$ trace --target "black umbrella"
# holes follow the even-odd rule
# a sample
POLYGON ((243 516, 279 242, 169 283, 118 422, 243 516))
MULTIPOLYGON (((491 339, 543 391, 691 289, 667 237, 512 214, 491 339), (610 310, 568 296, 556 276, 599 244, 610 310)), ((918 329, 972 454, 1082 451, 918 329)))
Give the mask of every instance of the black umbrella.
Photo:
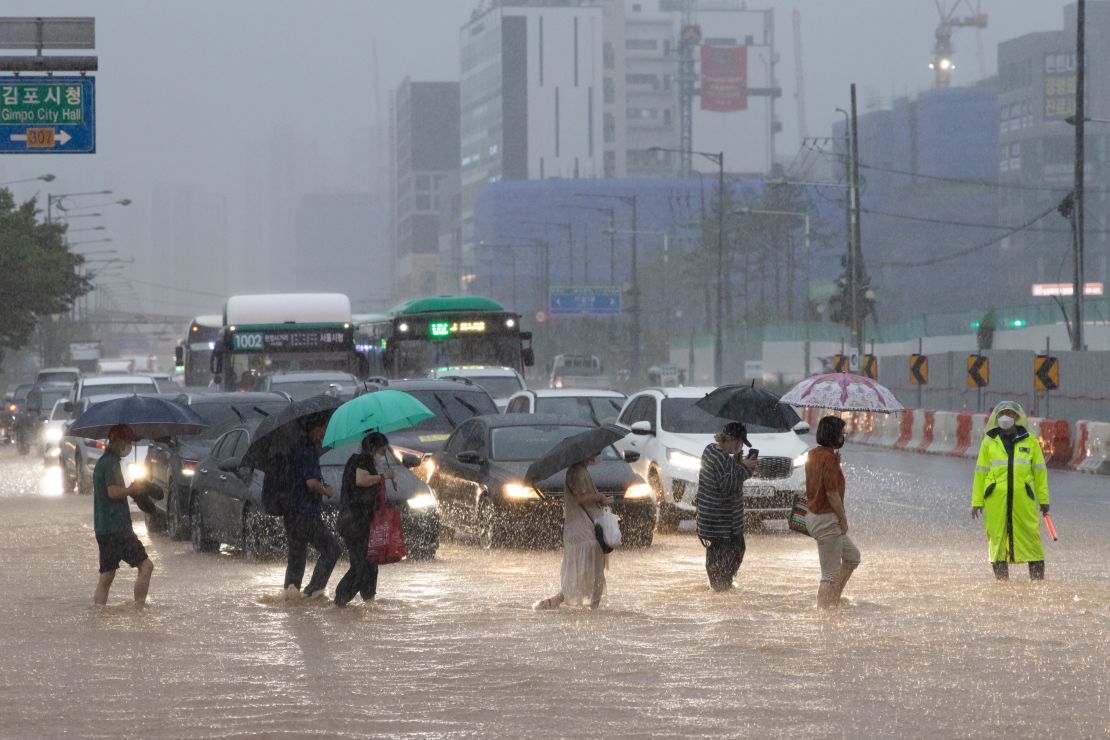
POLYGON ((319 424, 326 424, 331 414, 343 403, 337 397, 325 395, 317 395, 306 399, 295 402, 264 419, 256 429, 253 441, 243 457, 242 465, 252 467, 266 471, 272 462, 280 461, 289 455, 305 431, 319 424))
POLYGON ((590 429, 586 431, 563 439, 550 450, 530 465, 525 474, 525 482, 530 484, 543 480, 559 471, 599 454, 607 447, 626 436, 628 432, 620 427, 610 424, 590 429))
POLYGON ((780 402, 779 396, 765 389, 738 385, 724 385, 714 390, 696 402, 695 406, 712 415, 722 419, 741 422, 752 432, 759 432, 761 428, 776 431, 789 430, 801 420, 791 406, 780 402))

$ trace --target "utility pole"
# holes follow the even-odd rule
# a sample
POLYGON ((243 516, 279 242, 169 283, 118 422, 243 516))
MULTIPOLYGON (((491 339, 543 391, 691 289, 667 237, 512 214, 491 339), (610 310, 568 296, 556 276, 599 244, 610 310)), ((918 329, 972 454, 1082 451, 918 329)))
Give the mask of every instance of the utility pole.
POLYGON ((641 351, 642 337, 641 314, 638 271, 638 244, 637 239, 638 229, 637 196, 629 196, 629 201, 631 208, 631 280, 630 297, 632 304, 630 311, 632 315, 632 351, 630 373, 630 379, 633 384, 639 383, 641 375, 641 351))
POLYGON ((850 176, 851 222, 848 273, 850 296, 850 322, 853 341, 858 351, 863 352, 864 335, 859 296, 859 289, 861 282, 861 270, 862 252, 861 248, 859 174, 858 128, 856 84, 852 83, 850 87, 850 176))
POLYGON ((725 278, 724 269, 724 214, 725 208, 724 151, 716 155, 718 167, 718 198, 717 271, 717 320, 715 326, 714 359, 714 383, 718 386, 722 384, 723 370, 723 347, 724 299, 725 278))
POLYGON ((1075 158, 1072 219, 1073 223, 1074 267, 1073 294, 1073 316, 1072 351, 1083 351, 1085 346, 1083 332, 1083 309, 1085 278, 1084 271, 1084 195, 1085 163, 1084 139, 1085 123, 1085 0, 1077 0, 1076 84, 1075 111, 1075 158))

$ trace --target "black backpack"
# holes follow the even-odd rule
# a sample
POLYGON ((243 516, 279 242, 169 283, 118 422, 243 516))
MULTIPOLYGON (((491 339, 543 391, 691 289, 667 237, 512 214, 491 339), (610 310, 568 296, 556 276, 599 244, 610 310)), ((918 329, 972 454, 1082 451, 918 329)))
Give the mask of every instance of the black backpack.
POLYGON ((264 475, 262 487, 261 500, 263 510, 268 514, 278 516, 283 516, 291 510, 292 483, 291 466, 288 460, 283 458, 270 467, 270 471, 264 475))

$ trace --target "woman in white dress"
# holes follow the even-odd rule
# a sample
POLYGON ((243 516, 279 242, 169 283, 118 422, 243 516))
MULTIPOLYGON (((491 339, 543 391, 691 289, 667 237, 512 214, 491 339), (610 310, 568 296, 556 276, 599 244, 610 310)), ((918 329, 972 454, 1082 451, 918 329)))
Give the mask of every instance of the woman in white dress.
POLYGON ((561 588, 560 593, 536 603, 535 609, 556 609, 564 603, 574 606, 588 605, 593 609, 597 608, 605 591, 605 572, 608 560, 597 540, 593 523, 602 514, 602 507, 608 504, 609 498, 598 492, 587 469, 589 465, 598 464, 601 454, 569 467, 565 477, 564 506, 563 556, 561 571, 561 588))

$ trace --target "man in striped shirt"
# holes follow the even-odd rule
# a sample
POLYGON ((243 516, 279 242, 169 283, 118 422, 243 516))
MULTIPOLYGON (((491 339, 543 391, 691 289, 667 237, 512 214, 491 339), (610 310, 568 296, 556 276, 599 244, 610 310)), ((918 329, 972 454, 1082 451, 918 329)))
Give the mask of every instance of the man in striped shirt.
POLYGON ((750 446, 744 425, 738 422, 729 422, 715 438, 715 442, 707 446, 702 454, 697 494, 697 525, 699 537, 706 548, 706 568, 711 588, 719 592, 729 590, 745 554, 744 527, 743 483, 751 474, 756 465, 756 451, 752 450, 747 460, 740 457, 744 444, 750 446))

